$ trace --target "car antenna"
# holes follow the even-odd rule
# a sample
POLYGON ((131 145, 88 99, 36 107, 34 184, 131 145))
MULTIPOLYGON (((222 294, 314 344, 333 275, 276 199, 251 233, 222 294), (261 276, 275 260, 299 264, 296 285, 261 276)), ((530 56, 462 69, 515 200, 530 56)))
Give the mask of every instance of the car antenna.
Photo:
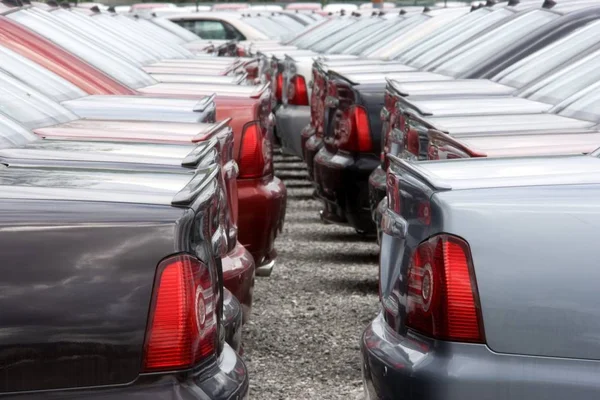
POLYGON ((381 16, 383 16, 387 14, 383 11, 380 11, 378 15, 381 16))
POLYGON ((157 18, 157 15, 154 11, 153 13, 152 11, 151 16, 155 18, 156 16, 157 18))
POLYGON ((519 4, 520 2, 520 0, 509 0, 508 2, 508 6, 515 6, 519 4))
POLYGON ((57 9, 59 5, 58 4, 55 0, 48 0, 46 3, 47 5, 51 7, 56 7, 57 9))
POLYGON ((94 13, 101 13, 101 12, 100 8, 96 5, 94 5, 94 6, 90 8, 90 12, 91 11, 94 13))
POLYGON ((23 5, 20 0, 2 0, 1 3, 7 6, 12 7, 20 7, 23 5))
POLYGON ((427 6, 425 6, 423 10, 423 13, 429 12, 432 10, 427 6))
POLYGON ((31 1, 29 0, 20 0, 22 4, 27 5, 31 5, 31 1))
POLYGON ((552 0, 545 0, 542 6, 542 8, 550 9, 554 7, 557 4, 556 1, 552 0))
POLYGON ((493 0, 487 0, 485 6, 488 7, 492 7, 497 4, 497 1, 493 0))
POLYGON ((60 2, 60 7, 65 9, 69 9, 71 8, 70 4, 66 1, 65 1, 61 3, 60 2))

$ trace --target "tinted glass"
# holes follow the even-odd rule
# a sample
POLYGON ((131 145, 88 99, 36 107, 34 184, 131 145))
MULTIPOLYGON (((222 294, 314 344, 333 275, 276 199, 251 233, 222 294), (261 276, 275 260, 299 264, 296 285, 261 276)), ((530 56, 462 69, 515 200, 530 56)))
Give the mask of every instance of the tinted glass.
POLYGON ((34 87, 43 94, 58 102, 79 98, 87 95, 85 92, 64 79, 22 56, 4 47, 0 47, 0 70, 22 81, 30 86, 34 87))
POLYGON ((367 57, 382 49, 385 49, 389 44, 393 42, 402 40, 402 36, 412 29, 414 27, 432 18, 424 14, 419 14, 407 18, 403 24, 401 29, 396 31, 388 36, 383 38, 378 42, 374 44, 360 54, 362 56, 367 57))
POLYGON ((534 10, 512 19, 506 23, 480 36, 469 44, 447 54, 444 58, 446 61, 434 68, 433 71, 453 76, 457 76, 466 72, 478 66, 482 61, 490 58, 505 48, 508 43, 512 43, 526 36, 543 25, 560 17, 560 15, 555 13, 541 10, 534 10))
POLYGON ((539 50, 507 68, 493 78, 494 81, 507 85, 519 88, 543 76, 562 64, 570 61, 587 49, 600 42, 600 21, 597 20, 580 28, 551 44, 539 50))
POLYGON ((378 21, 368 26, 349 35, 328 49, 328 52, 333 53, 338 53, 342 52, 347 48, 351 46, 361 40, 370 38, 374 35, 384 30, 388 30, 390 26, 394 26, 399 21, 395 20, 376 20, 378 21))
POLYGON ((306 35, 311 37, 297 43, 297 46, 303 48, 309 48, 313 45, 318 43, 327 38, 335 34, 341 30, 346 29, 350 26, 357 23, 356 19, 341 19, 334 25, 328 24, 328 28, 315 34, 306 35))
POLYGON ((200 39, 200 37, 196 35, 192 32, 186 29, 185 29, 169 20, 162 18, 155 18, 150 21, 167 31, 173 34, 182 39, 181 43, 195 41, 200 39))
POLYGON ((327 50, 334 45, 348 37, 353 35, 366 29, 372 25, 378 23, 378 20, 369 18, 370 19, 363 19, 359 20, 354 24, 348 27, 337 32, 326 38, 324 38, 317 43, 310 47, 313 51, 322 52, 327 50))

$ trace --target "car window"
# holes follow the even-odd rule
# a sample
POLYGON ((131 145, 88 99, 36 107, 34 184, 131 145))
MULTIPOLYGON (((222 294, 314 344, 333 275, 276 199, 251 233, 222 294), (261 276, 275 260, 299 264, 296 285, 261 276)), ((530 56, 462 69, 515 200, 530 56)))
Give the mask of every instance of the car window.
POLYGON ((352 18, 347 19, 340 19, 339 22, 334 25, 328 25, 328 29, 326 29, 315 34, 310 35, 310 37, 303 41, 296 44, 298 47, 305 48, 309 48, 313 45, 320 42, 322 40, 335 34, 341 30, 346 28, 352 25, 357 23, 356 19, 352 18))
POLYGON ((94 44, 81 38, 75 33, 41 18, 38 16, 22 10, 7 14, 7 17, 25 26, 104 72, 116 80, 131 88, 139 88, 158 83, 152 77, 132 64, 94 44))
POLYGON ((288 36, 292 33, 290 30, 271 20, 265 17, 261 16, 246 18, 242 21, 256 29, 260 32, 270 37, 277 38, 288 36))
POLYGON ((204 39, 211 40, 232 40, 237 38, 232 35, 230 30, 229 32, 221 21, 213 20, 174 20, 175 23, 189 30, 204 39))
POLYGON ((78 119, 76 115, 52 100, 18 80, 4 73, 0 72, 0 113, 12 118, 28 129, 34 129, 63 123, 78 119))
POLYGON ((397 20, 380 20, 376 19, 376 22, 364 28, 353 33, 342 39, 337 43, 327 50, 332 53, 337 53, 341 52, 347 48, 354 44, 358 41, 365 38, 369 38, 373 35, 383 30, 389 29, 390 26, 397 24, 397 20))
POLYGON ((452 51, 444 56, 444 61, 432 70, 438 73, 446 74, 452 76, 458 76, 476 67, 484 60, 488 59, 506 47, 507 43, 512 43, 526 36, 543 25, 560 17, 560 15, 555 13, 541 10, 533 10, 518 16, 488 32, 478 37, 466 46, 462 46, 454 51, 452 51))
POLYGON ((39 140, 39 138, 20 124, 7 116, 0 113, 0 148, 6 148, 25 145, 32 142, 39 140))
POLYGON ((381 22, 376 18, 369 18, 367 19, 363 19, 348 27, 339 31, 311 46, 311 49, 318 52, 322 52, 329 49, 331 47, 349 36, 363 31, 372 25, 381 22))
POLYGON ((0 70, 14 77, 35 88, 45 95, 58 102, 79 98, 88 95, 84 91, 50 71, 42 67, 28 59, 10 50, 0 46, 0 70))
POLYGON ((560 104, 553 108, 550 112, 561 110, 557 114, 567 117, 575 118, 595 122, 600 122, 600 81, 597 81, 582 92, 574 96, 578 100, 572 101, 569 99, 565 100, 565 103, 571 103, 566 106, 560 104))
POLYGON ((415 67, 421 67, 433 62, 443 55, 471 39, 476 37, 486 29, 504 19, 514 15, 514 13, 508 9, 500 9, 495 11, 491 11, 487 8, 483 8, 468 14, 459 19, 455 25, 451 27, 442 27, 440 32, 436 35, 430 38, 415 44, 409 49, 401 54, 397 59, 415 67))
POLYGON ((399 17, 391 21, 391 24, 368 37, 355 41, 351 46, 347 47, 344 51, 345 54, 359 55, 366 50, 379 43, 392 35, 393 35, 404 27, 410 24, 410 19, 403 16, 404 17, 399 17))
POLYGON ((51 13, 37 8, 33 8, 28 11, 33 13, 55 25, 59 25, 68 30, 73 32, 83 39, 93 43, 139 66, 142 66, 156 60, 151 55, 136 47, 131 45, 128 38, 124 37, 120 37, 113 32, 99 27, 88 21, 80 21, 73 12, 62 10, 57 10, 51 13))
POLYGON ((200 37, 192 32, 188 30, 183 28, 177 24, 176 24, 171 21, 164 18, 155 18, 150 21, 163 29, 173 34, 182 39, 183 39, 180 43, 195 41, 200 39, 200 37))
POLYGON ((581 91, 600 80, 600 53, 600 49, 595 51, 571 64, 556 71, 522 90, 519 94, 519 96, 551 104, 556 104, 581 91))
POLYGON ((375 43, 367 49, 359 54, 364 57, 372 56, 379 51, 387 48, 392 43, 398 41, 402 41, 404 35, 416 26, 425 22, 431 18, 431 17, 423 13, 416 15, 407 18, 403 24, 401 29, 396 31, 392 34, 386 37, 382 38, 379 42, 375 43))
POLYGON ((600 20, 597 20, 574 31, 562 38, 526 57, 497 74, 492 80, 507 85, 519 88, 530 82, 532 82, 542 76, 564 63, 570 61, 585 50, 600 42, 600 20))

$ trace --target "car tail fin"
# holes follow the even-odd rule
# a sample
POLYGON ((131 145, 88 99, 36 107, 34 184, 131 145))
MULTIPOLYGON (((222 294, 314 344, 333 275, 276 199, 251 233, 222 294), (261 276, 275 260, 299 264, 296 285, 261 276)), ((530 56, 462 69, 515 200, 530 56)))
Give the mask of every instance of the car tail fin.
POLYGON ((441 131, 431 129, 427 131, 428 139, 429 137, 427 148, 427 159, 432 160, 444 160, 477 157, 484 157, 488 156, 484 153, 468 147, 466 144, 441 131))

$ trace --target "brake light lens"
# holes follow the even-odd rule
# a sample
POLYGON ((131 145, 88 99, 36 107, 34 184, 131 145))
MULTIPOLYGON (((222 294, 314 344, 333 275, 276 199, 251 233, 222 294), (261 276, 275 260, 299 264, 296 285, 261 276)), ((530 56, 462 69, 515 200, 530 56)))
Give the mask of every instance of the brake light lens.
POLYGON ((290 80, 290 84, 288 90, 288 104, 294 105, 307 106, 309 105, 307 85, 304 77, 300 75, 296 75, 290 80))
POLYGON ((272 144, 267 134, 264 133, 257 122, 253 122, 246 125, 243 132, 238 164, 239 164, 239 178, 257 178, 272 174, 273 169, 272 150, 272 144))
POLYGON ((405 147, 408 152, 415 156, 418 156, 420 150, 419 135, 417 131, 415 129, 409 128, 406 134, 406 143, 405 147))
POLYGON ((413 256, 409 267, 407 284, 408 288, 406 326, 431 338, 453 341, 483 343, 484 339, 476 284, 469 247, 465 241, 452 235, 442 234, 433 237, 419 245, 413 256))
POLYGON ((343 112, 337 123, 335 130, 337 149, 353 152, 370 152, 372 149, 372 141, 370 133, 370 126, 367 112, 364 107, 355 105, 343 112))
POLYGON ((216 302, 212 276, 209 268, 192 255, 181 254, 164 259, 158 267, 153 300, 150 316, 149 327, 146 337, 143 372, 151 372, 187 369, 216 354, 218 344, 216 302))
POLYGON ((276 75, 275 90, 275 96, 278 102, 281 102, 282 100, 283 77, 283 74, 279 71, 276 75))

